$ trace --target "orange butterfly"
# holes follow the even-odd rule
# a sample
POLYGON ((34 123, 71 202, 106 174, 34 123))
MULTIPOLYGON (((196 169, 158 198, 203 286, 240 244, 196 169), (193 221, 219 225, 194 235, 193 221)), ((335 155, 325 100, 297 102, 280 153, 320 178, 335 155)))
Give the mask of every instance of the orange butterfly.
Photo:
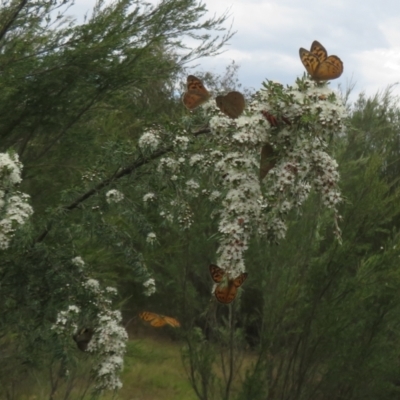
POLYGON ((205 102, 210 98, 210 94, 204 86, 201 80, 196 77, 190 74, 187 78, 187 90, 184 94, 182 98, 183 103, 188 110, 193 110, 205 102))
POLYGON ((145 321, 151 323, 149 324, 155 327, 161 327, 167 325, 167 324, 175 328, 176 327, 180 327, 180 325, 179 321, 174 318, 150 312, 143 312, 139 314, 140 318, 145 321))
POLYGON ((211 276, 214 282, 218 284, 214 292, 216 299, 220 302, 224 304, 228 304, 232 302, 236 297, 238 288, 241 286, 246 279, 248 275, 246 272, 241 274, 237 277, 233 279, 228 279, 228 281, 224 283, 222 281, 225 276, 225 270, 224 270, 216 265, 210 263, 209 269, 211 276))
POLYGON ((332 55, 328 57, 326 49, 317 41, 313 41, 310 51, 303 48, 299 49, 300 58, 307 71, 315 81, 324 81, 339 78, 343 72, 343 63, 338 56, 332 55))
POLYGON ((236 91, 233 91, 224 96, 221 95, 216 97, 216 103, 220 110, 231 118, 234 119, 239 117, 242 113, 245 107, 245 101, 244 97, 241 93, 236 91))

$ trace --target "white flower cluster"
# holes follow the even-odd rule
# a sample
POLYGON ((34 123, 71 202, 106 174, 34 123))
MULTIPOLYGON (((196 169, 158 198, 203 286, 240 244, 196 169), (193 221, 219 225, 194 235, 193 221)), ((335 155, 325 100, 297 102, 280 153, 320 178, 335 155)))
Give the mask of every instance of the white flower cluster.
POLYGON ((95 368, 96 384, 96 390, 117 390, 123 386, 119 378, 119 374, 123 367, 123 356, 125 352, 128 336, 126 330, 120 325, 122 320, 121 313, 110 308, 112 302, 109 296, 114 296, 117 292, 116 288, 107 287, 104 291, 97 280, 93 279, 89 279, 81 285, 92 295, 92 301, 95 307, 100 310, 94 323, 95 328, 92 339, 89 343, 87 351, 97 354, 99 361, 95 368))
POLYGON ((218 260, 217 264, 222 268, 227 270, 230 275, 234 277, 244 271, 244 261, 243 256, 245 251, 248 247, 251 231, 249 221, 258 221, 260 214, 260 208, 257 200, 261 197, 260 187, 258 177, 254 172, 253 162, 251 153, 245 151, 239 152, 232 152, 227 154, 220 160, 216 164, 216 170, 220 173, 223 178, 221 181, 226 193, 224 198, 221 199, 222 208, 219 216, 219 225, 218 229, 221 234, 220 244, 217 251, 218 255, 218 260))
POLYGON ((139 147, 143 150, 148 149, 153 151, 157 149, 161 140, 160 136, 158 131, 154 129, 151 129, 147 131, 143 133, 143 134, 139 139, 138 143, 139 147))
POLYGON ((146 288, 144 293, 146 296, 150 296, 156 292, 156 288, 155 281, 153 278, 151 278, 149 279, 143 283, 143 286, 146 288))
POLYGON ((196 154, 192 156, 191 157, 189 161, 189 165, 192 166, 193 166, 199 163, 203 162, 203 161, 205 158, 206 157, 202 154, 196 154))
POLYGON ((96 353, 99 357, 99 363, 95 366, 96 378, 96 388, 98 391, 103 390, 116 390, 121 388, 122 384, 119 378, 119 374, 123 367, 123 358, 126 348, 126 344, 128 337, 126 330, 121 325, 122 317, 119 311, 105 310, 98 315, 98 324, 94 331, 92 340, 89 342, 88 351, 96 353))
MULTIPOLYGON (((268 82, 265 89, 256 94, 254 101, 249 104, 247 113, 234 120, 222 115, 218 115, 210 119, 210 126, 219 147, 231 150, 222 155, 215 151, 209 155, 215 170, 220 175, 224 193, 219 214, 219 231, 221 235, 217 264, 233 277, 244 271, 244 254, 254 227, 262 234, 266 235, 272 240, 276 241, 284 238, 287 230, 285 217, 292 208, 301 206, 308 196, 312 187, 321 193, 324 204, 335 211, 335 222, 337 215, 336 206, 341 202, 341 196, 338 187, 339 176, 336 161, 327 154, 327 144, 330 137, 340 134, 344 128, 343 120, 346 115, 345 108, 334 92, 325 85, 320 85, 307 79, 297 81, 296 85, 285 88, 278 83, 268 82), (260 165, 259 156, 261 148, 267 144, 273 149, 274 162, 260 184, 260 165)), ((197 155, 190 160, 194 164, 201 158, 197 155)))
POLYGON ((109 190, 106 194, 106 199, 107 203, 111 204, 112 203, 117 203, 123 200, 124 198, 124 194, 119 191, 115 189, 111 189, 113 190, 109 190))
POLYGON ((76 257, 75 257, 70 261, 76 266, 82 268, 85 266, 85 262, 83 261, 82 257, 78 256, 76 257))
MULTIPOLYGON (((106 287, 104 290, 96 279, 88 279, 82 282, 82 286, 85 290, 85 292, 91 299, 84 311, 91 308, 91 315, 96 315, 90 323, 93 328, 93 335, 87 347, 87 351, 93 353, 98 359, 94 370, 95 374, 96 390, 115 390, 122 387, 122 383, 120 382, 119 375, 123 367, 123 356, 125 352, 128 336, 126 331, 121 325, 122 318, 120 312, 111 309, 112 299, 109 297, 117 295, 117 290, 112 287, 106 287)), ((69 336, 78 330, 79 315, 81 311, 76 305, 70 305, 67 310, 59 311, 56 321, 51 328, 59 335, 69 336)), ((81 257, 72 258, 72 263, 79 267, 83 267, 85 264, 81 257)))
POLYGON ((193 197, 197 197, 199 193, 200 184, 193 179, 191 179, 186 182, 186 192, 189 196, 193 197))
POLYGON ((151 203, 155 201, 156 197, 157 196, 153 193, 148 193, 143 196, 143 202, 146 203, 151 203))
POLYGON ((173 158, 169 157, 165 157, 160 159, 157 170, 159 171, 157 172, 163 172, 174 173, 174 174, 178 173, 180 168, 180 164, 179 161, 173 158))
POLYGON ((78 329, 77 320, 80 311, 79 307, 74 305, 70 305, 67 310, 65 310, 58 312, 56 322, 52 325, 51 329, 55 331, 59 335, 64 334, 71 335, 78 329))
POLYGON ((157 238, 155 233, 154 232, 150 232, 150 234, 149 232, 146 238, 146 242, 150 244, 154 244, 155 243, 157 238))
POLYGON ((97 279, 89 279, 82 283, 82 287, 83 286, 90 291, 94 292, 98 295, 101 291, 100 284, 97 279))
MULTIPOLYGON (((221 236, 217 264, 233 278, 245 270, 244 255, 251 236, 255 231, 273 241, 285 238, 287 228, 286 223, 287 214, 294 208, 300 207, 308 197, 313 188, 321 194, 324 205, 332 209, 335 215, 335 230, 339 233, 337 205, 341 202, 341 195, 338 187, 339 175, 336 162, 328 153, 328 143, 332 137, 340 135, 344 128, 345 108, 340 98, 326 85, 304 78, 297 80, 295 85, 285 87, 279 83, 267 82, 237 119, 231 119, 215 107, 215 102, 204 108, 212 117, 209 123, 211 134, 207 139, 207 144, 195 153, 187 157, 187 166, 196 168, 196 180, 181 181, 182 185, 170 208, 162 211, 161 215, 167 219, 174 215, 183 229, 188 229, 194 220, 188 197, 192 198, 201 193, 215 204, 221 204, 218 210, 213 209, 212 216, 218 215, 219 221, 218 229, 221 236), (203 181, 210 181, 210 186, 204 189, 200 186, 203 181)), ((160 160, 157 170, 169 176, 172 181, 180 181, 183 163, 171 156, 160 160)))
POLYGON ((17 185, 21 182, 21 175, 22 165, 19 161, 17 154, 7 153, 0 153, 0 249, 7 249, 10 245, 11 240, 15 232, 18 227, 24 225, 33 212, 32 207, 28 204, 29 196, 16 190, 17 185))
POLYGON ((170 223, 172 223, 174 221, 174 217, 172 213, 171 212, 162 210, 161 212, 160 210, 160 216, 170 223))
POLYGON ((212 202, 217 200, 221 195, 221 193, 219 191, 215 190, 211 192, 209 196, 209 200, 212 202))
POLYGON ((175 147, 180 150, 186 150, 188 146, 189 140, 189 138, 185 136, 176 136, 173 141, 174 147, 175 147))

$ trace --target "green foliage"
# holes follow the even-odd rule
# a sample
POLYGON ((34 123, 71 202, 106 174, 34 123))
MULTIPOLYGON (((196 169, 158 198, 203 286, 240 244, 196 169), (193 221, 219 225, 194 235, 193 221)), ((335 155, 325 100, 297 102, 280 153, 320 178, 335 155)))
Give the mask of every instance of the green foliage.
POLYGON ((287 240, 278 247, 266 248, 257 243, 249 251, 249 265, 265 265, 252 272, 250 300, 246 290, 243 296, 243 308, 250 311, 249 321, 253 321, 252 340, 260 346, 258 362, 247 376, 240 399, 246 399, 250 394, 256 398, 273 399, 279 397, 290 399, 328 398, 355 399, 397 398, 399 391, 397 387, 399 366, 397 347, 399 336, 393 332, 398 330, 400 274, 398 266, 399 252, 399 236, 395 227, 399 214, 397 180, 386 173, 386 155, 396 151, 397 142, 390 139, 398 133, 397 124, 386 122, 386 129, 382 131, 382 124, 376 123, 381 119, 387 120, 386 113, 393 115, 399 111, 395 108, 387 109, 376 98, 365 103, 364 118, 373 122, 367 135, 360 134, 365 127, 359 120, 360 110, 353 111, 348 134, 338 141, 338 157, 342 175, 341 188, 346 200, 342 207, 342 219, 343 245, 334 242, 330 218, 322 213, 317 199, 311 199, 301 216, 293 215, 287 240), (249 308, 255 297, 258 307, 249 308))
MULTIPOLYGON (((82 324, 90 323, 93 318, 92 300, 82 284, 89 276, 98 278, 103 285, 116 285, 121 281, 122 303, 134 293, 135 300, 143 296, 141 283, 150 277, 143 255, 146 235, 151 231, 155 216, 145 210, 142 199, 149 184, 148 178, 152 171, 149 165, 136 174, 136 169, 149 163, 149 156, 138 149, 137 141, 144 128, 173 121, 183 113, 175 94, 176 78, 182 73, 184 64, 198 57, 216 54, 232 34, 215 35, 215 31, 222 31, 226 15, 207 19, 205 6, 194 0, 163 0, 155 7, 139 0, 122 0, 107 4, 101 1, 96 4, 92 14, 81 26, 66 14, 71 2, 42 0, 33 3, 22 0, 5 3, 1 7, 0 47, 1 85, 0 104, 1 151, 14 149, 25 167, 21 190, 30 194, 35 212, 30 224, 17 232, 12 248, 2 252, 0 263, 2 315, 0 329, 7 353, 16 360, 13 367, 1 373, 2 388, 0 396, 11 396, 13 380, 9 378, 10 370, 16 378, 27 369, 55 366, 55 370, 73 368, 75 347, 70 336, 55 335, 52 327, 59 311, 74 303, 82 309, 82 324), (122 189, 126 198, 123 206, 110 207, 104 196, 108 189, 122 189), (93 267, 83 272, 70 262, 78 254, 93 267), (184 44, 185 37, 191 37, 193 48, 184 44)), ((54 385, 48 390, 52 399, 54 385)))
MULTIPOLYGON (((92 383, 89 368, 93 361, 78 352, 72 338, 54 334, 52 327, 59 311, 74 303, 84 309, 81 325, 90 324, 96 313, 81 282, 93 275, 105 285, 118 285, 121 307, 128 321, 140 311, 149 310, 180 319, 182 331, 167 334, 184 340, 183 360, 191 386, 199 399, 337 399, 350 400, 397 399, 399 394, 400 297, 399 242, 399 107, 388 90, 369 99, 362 95, 351 109, 347 131, 331 142, 341 169, 341 188, 345 198, 341 208, 342 245, 335 240, 330 216, 325 213, 316 195, 310 198, 300 214, 290 213, 287 240, 274 247, 254 238, 245 256, 250 275, 232 306, 217 305, 213 297, 207 265, 215 261, 217 221, 211 217, 214 206, 200 196, 180 205, 195 210, 191 227, 171 226, 160 216, 161 204, 181 197, 180 186, 155 174, 155 160, 175 150, 166 142, 169 137, 204 127, 207 121, 201 112, 187 116, 176 96, 176 80, 183 75, 183 64, 198 57, 216 54, 231 34, 213 38, 210 33, 221 28, 227 16, 198 22, 205 14, 205 6, 193 0, 163 0, 154 9, 139 0, 123 0, 107 5, 100 1, 82 26, 64 15, 69 2, 40 1, 33 4, 22 0, 4 5, 0 10, 0 69, 0 117, 1 151, 13 148, 25 166, 22 190, 30 194, 35 213, 30 224, 17 232, 12 248, 2 252, 0 263, 0 350, 7 362, 0 373, 0 398, 18 398, 17 384, 29 373, 29 384, 36 371, 51 371, 41 397, 56 398, 56 388, 65 387, 64 399, 76 394, 71 388, 85 375, 84 390, 92 383), (138 149, 138 140, 144 129, 161 126, 163 145, 155 152, 138 149), (111 189, 121 190, 125 197, 119 204, 108 204, 104 194, 111 189), (151 277, 156 278, 157 292, 150 298, 144 295, 143 283, 151 277), (70 261, 79 254, 92 266, 84 272, 70 261), (183 42, 185 35, 198 41, 198 46, 188 50, 183 42), (157 188, 154 204, 144 203, 143 196, 157 188), (154 230, 158 240, 151 245, 145 238, 154 230)), ((131 345, 127 358, 129 368, 123 375, 129 392, 140 386, 140 394, 150 386, 155 396, 162 396, 170 380, 178 381, 168 360, 177 358, 161 349, 131 345), (130 372, 136 368, 136 360, 151 367, 141 370, 137 382, 130 372), (158 372, 153 369, 165 362, 158 372)), ((239 87, 234 63, 223 77, 203 76, 210 90, 225 92, 239 87)), ((192 153, 210 143, 205 130, 200 130, 189 142, 192 153)), ((188 398, 187 387, 179 381, 174 398, 188 398)), ((186 168, 184 180, 199 174, 195 168, 186 168)))

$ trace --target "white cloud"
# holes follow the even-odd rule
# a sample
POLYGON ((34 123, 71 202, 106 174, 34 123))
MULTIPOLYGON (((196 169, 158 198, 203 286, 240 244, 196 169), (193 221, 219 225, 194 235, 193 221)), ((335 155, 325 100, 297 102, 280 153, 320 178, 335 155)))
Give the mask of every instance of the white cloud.
MULTIPOLYGON (((213 15, 220 15, 227 11, 231 17, 226 24, 227 29, 233 21, 233 30, 238 32, 231 40, 224 53, 219 56, 196 60, 197 70, 221 73, 233 59, 240 65, 239 78, 244 87, 260 88, 263 80, 267 78, 287 84, 293 83, 297 77, 305 73, 297 52, 300 47, 309 48, 313 40, 318 40, 326 47, 329 54, 334 54, 340 57, 344 64, 344 73, 340 78, 332 82, 331 86, 336 87, 338 83, 345 87, 347 82, 351 80, 357 83, 356 91, 365 91, 370 95, 400 80, 400 16, 400 3, 396 0, 386 0, 384 6, 375 0, 338 0, 332 1, 306 0, 204 0, 209 11, 207 18, 213 15)), ((79 0, 79 4, 73 8, 72 13, 81 13, 90 10, 95 0, 79 0)), ((159 2, 155 0, 150 0, 154 4, 159 2)))

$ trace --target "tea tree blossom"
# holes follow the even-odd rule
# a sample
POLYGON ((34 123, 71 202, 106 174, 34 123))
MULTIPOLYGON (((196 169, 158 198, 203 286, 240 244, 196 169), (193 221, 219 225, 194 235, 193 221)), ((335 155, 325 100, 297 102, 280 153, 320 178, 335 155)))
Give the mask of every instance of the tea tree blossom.
POLYGON ((160 136, 158 131, 154 129, 151 129, 147 131, 140 137, 138 144, 140 148, 144 150, 145 149, 153 150, 153 151, 157 149, 161 140, 160 136))
MULTIPOLYGON (((112 287, 102 288, 99 281, 89 277, 82 282, 82 293, 86 297, 90 298, 90 301, 84 300, 85 305, 84 309, 74 304, 68 306, 67 310, 62 310, 58 312, 56 319, 51 329, 59 335, 68 339, 82 327, 78 325, 82 319, 83 309, 89 319, 93 334, 86 351, 93 354, 96 359, 94 370, 95 382, 95 390, 99 392, 103 390, 115 390, 121 388, 122 384, 119 378, 119 374, 123 367, 123 358, 128 338, 127 333, 121 325, 122 319, 120 311, 111 309, 112 302, 111 298, 117 294, 117 290, 112 287)), ((72 259, 72 264, 82 268, 85 264, 81 257, 78 256, 72 259)))
POLYGON ((22 164, 19 162, 18 155, 14 153, 0 153, 0 249, 4 250, 8 248, 15 233, 20 226, 24 225, 32 214, 33 210, 29 203, 29 196, 17 190, 18 185, 21 181, 22 164))
POLYGON ((101 312, 98 316, 98 324, 94 331, 93 337, 88 347, 88 351, 98 354, 99 363, 95 366, 96 380, 96 390, 100 391, 105 389, 110 390, 120 389, 122 384, 119 378, 119 373, 123 367, 123 355, 125 352, 128 336, 126 330, 121 326, 122 318, 120 311, 116 310, 113 311, 108 309, 101 312))
POLYGON ((123 200, 124 198, 124 194, 119 191, 115 189, 111 189, 113 190, 109 190, 106 194, 106 200, 109 204, 112 203, 117 203, 123 200))
POLYGON ((150 296, 155 293, 156 289, 155 280, 152 278, 149 279, 143 283, 144 288, 145 286, 145 290, 144 294, 147 296, 150 296))
POLYGON ((148 193, 143 196, 143 202, 145 203, 149 203, 154 202, 154 201, 156 197, 157 196, 153 193, 148 193))
POLYGON ((190 208, 190 199, 201 193, 217 206, 210 216, 218 218, 219 244, 216 263, 234 278, 245 270, 245 253, 251 236, 255 234, 274 242, 284 239, 287 230, 286 217, 292 209, 301 207, 313 189, 320 193, 323 205, 332 210, 334 223, 332 228, 340 241, 339 217, 337 207, 342 199, 338 185, 339 177, 337 162, 328 153, 328 142, 344 130, 345 109, 339 96, 326 84, 320 84, 302 77, 293 85, 285 87, 278 83, 269 81, 254 97, 240 117, 232 119, 220 112, 212 100, 201 106, 210 116, 209 126, 211 131, 208 142, 194 154, 178 154, 160 159, 157 172, 183 186, 173 203, 163 205, 162 216, 177 215, 176 220, 183 229, 189 229, 194 219, 195 210, 190 208), (260 181, 260 152, 266 144, 272 149, 274 161, 265 177, 260 181), (196 171, 196 179, 182 181, 180 177, 186 165, 196 171), (179 161, 182 157, 186 157, 186 163, 179 161))
POLYGON ((75 266, 83 268, 85 265, 84 261, 83 261, 82 257, 78 256, 76 257, 74 257, 71 261, 75 266))
POLYGON ((154 232, 150 232, 150 234, 149 232, 146 238, 146 242, 150 244, 154 244, 157 238, 155 233, 154 232))

